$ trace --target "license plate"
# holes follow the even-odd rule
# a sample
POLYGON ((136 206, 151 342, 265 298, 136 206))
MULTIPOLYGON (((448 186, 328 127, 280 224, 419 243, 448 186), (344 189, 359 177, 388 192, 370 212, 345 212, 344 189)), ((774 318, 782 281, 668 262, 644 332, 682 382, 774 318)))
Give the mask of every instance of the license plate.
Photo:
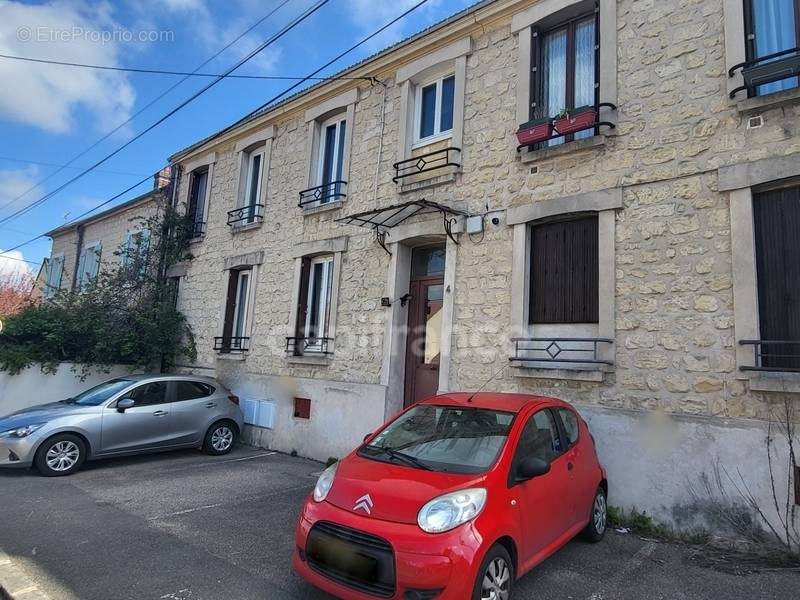
POLYGON ((309 539, 306 552, 311 560, 332 570, 366 582, 377 582, 378 560, 360 551, 352 545, 337 538, 318 533, 309 539))

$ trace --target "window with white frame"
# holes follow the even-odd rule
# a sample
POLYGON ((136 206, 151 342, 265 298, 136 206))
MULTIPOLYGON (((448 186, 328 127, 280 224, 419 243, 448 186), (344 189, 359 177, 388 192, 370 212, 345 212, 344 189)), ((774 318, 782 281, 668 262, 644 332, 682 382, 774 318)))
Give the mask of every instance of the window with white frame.
POLYGON ((455 76, 452 73, 418 85, 416 89, 414 126, 414 145, 422 145, 437 141, 451 136, 453 128, 455 76))
POLYGON ((188 235, 189 239, 196 239, 203 236, 206 228, 205 215, 209 171, 208 167, 195 170, 191 174, 189 197, 187 209, 187 219, 188 235))
POLYGON ((243 179, 240 186, 241 191, 238 206, 234 211, 229 212, 228 224, 235 227, 248 225, 262 220, 264 206, 261 202, 262 187, 265 159, 265 150, 263 145, 253 150, 244 153, 242 159, 242 175, 243 179))
POLYGON ((342 188, 346 183, 343 179, 343 168, 345 149, 345 142, 347 123, 344 112, 321 123, 319 131, 317 166, 317 185, 322 186, 317 205, 325 204, 340 197, 342 188))
POLYGON ((319 256, 302 258, 300 285, 296 327, 296 337, 294 351, 296 355, 308 352, 316 352, 327 353, 331 312, 331 305, 334 259, 332 255, 319 256))
POLYGON ((121 265, 122 268, 131 272, 143 273, 147 266, 151 232, 149 228, 144 228, 138 231, 128 231, 122 248, 121 265))
POLYGON ((82 287, 86 285, 97 276, 99 270, 102 246, 100 242, 96 242, 85 246, 80 255, 78 265, 77 278, 78 286, 82 287))
POLYGON ((63 254, 51 256, 46 262, 45 269, 45 285, 44 294, 45 298, 52 298, 60 288, 62 278, 64 262, 64 258, 63 254))
POLYGON ((222 337, 217 339, 215 348, 222 353, 242 352, 249 349, 249 312, 252 281, 252 269, 231 269, 229 273, 228 287, 222 337))

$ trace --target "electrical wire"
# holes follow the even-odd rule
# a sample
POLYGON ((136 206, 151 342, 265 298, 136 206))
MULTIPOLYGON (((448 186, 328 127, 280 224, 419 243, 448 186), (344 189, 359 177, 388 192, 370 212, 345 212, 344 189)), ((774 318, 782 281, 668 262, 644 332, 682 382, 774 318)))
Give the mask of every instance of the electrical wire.
MULTIPOLYGON (((9 201, 5 206, 9 206, 59 173, 77 160, 85 155, 118 131, 130 123, 137 117, 184 82, 191 77, 187 75, 157 96, 124 121, 67 162, 66 164, 9 201)), ((283 1, 234 39, 197 67, 196 71, 198 71, 215 59, 252 31, 290 1, 288 0, 283 1)), ((63 188, 59 188, 46 195, 47 200, 63 188)), ((13 215, 0 221, 0 225, 12 219, 19 215, 13 215)))
MULTIPOLYGON (((123 67, 71 62, 3 54, 0 54, 0 58, 14 60, 46 64, 91 69, 146 74, 152 74, 195 77, 221 77, 221 74, 207 73, 194 71, 190 72, 133 67, 123 67)), ((226 77, 233 79, 268 80, 299 80, 303 79, 326 80, 332 79, 351 80, 364 80, 371 81, 370 77, 314 77, 292 76, 246 75, 237 75, 233 74, 226 77)))

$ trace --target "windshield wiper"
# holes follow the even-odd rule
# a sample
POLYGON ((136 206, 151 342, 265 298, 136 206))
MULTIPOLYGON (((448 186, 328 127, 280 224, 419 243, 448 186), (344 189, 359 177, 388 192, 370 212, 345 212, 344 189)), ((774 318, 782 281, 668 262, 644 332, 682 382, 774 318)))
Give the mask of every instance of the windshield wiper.
POLYGON ((393 449, 388 447, 376 446, 366 446, 369 448, 377 450, 389 456, 390 458, 398 460, 412 466, 426 470, 432 471, 434 469, 414 456, 393 449))

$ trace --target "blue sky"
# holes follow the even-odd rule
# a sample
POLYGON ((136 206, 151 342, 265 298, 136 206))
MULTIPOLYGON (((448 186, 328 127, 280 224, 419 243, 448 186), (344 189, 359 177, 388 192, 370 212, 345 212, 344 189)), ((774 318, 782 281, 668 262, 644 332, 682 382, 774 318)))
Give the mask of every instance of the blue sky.
MULTIPOLYGON (((187 71, 194 69, 282 2, 279 0, 117 0, 111 3, 86 0, 54 0, 43 2, 0 1, 0 54, 105 65, 187 71)), ((124 73, 28 63, 0 58, 0 219, 34 201, 78 173, 73 167, 44 180, 61 166, 146 105, 180 79, 172 76, 124 73)), ((0 250, 10 248, 59 225, 111 197, 161 167, 169 154, 233 122, 290 85, 290 81, 225 80, 109 161, 35 209, 0 226, 0 250)), ((331 0, 315 14, 238 70, 237 74, 302 76, 311 72, 349 46, 416 4, 419 0, 331 0)), ((330 74, 471 4, 475 0, 430 0, 400 23, 330 67, 324 74, 330 74)), ((138 116, 131 123, 73 164, 77 167, 89 166, 142 130, 210 80, 192 77, 138 116)), ((289 0, 288 4, 202 70, 221 73, 310 6, 316 0, 289 0)), ((50 241, 46 237, 19 250, 26 260, 39 261, 49 254, 50 241)), ((26 264, 0 257, 0 272, 26 264)), ((146 191, 146 183, 126 197, 146 191)))

